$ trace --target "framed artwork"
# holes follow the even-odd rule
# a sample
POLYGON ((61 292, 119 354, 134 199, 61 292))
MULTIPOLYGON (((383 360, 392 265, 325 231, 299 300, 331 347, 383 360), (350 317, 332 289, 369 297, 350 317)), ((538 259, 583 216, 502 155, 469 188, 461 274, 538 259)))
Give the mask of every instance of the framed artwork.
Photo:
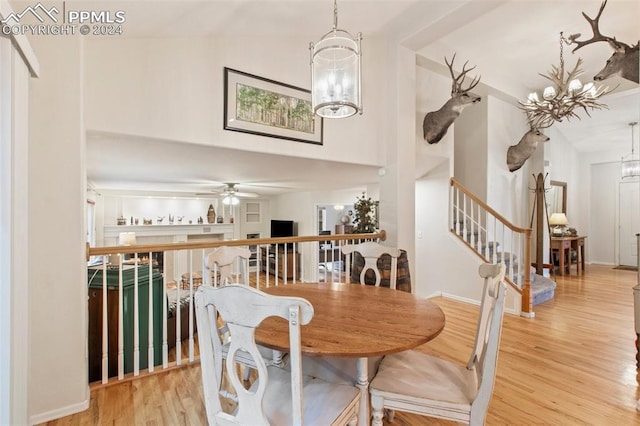
POLYGON ((322 118, 317 116, 313 113, 311 101, 311 91, 251 74, 224 67, 224 129, 271 137, 321 145, 323 141, 323 125, 322 118))

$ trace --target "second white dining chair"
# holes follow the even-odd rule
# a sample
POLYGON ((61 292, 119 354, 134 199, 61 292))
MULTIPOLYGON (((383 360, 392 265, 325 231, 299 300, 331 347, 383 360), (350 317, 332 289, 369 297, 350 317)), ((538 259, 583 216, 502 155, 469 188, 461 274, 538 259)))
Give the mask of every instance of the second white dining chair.
POLYGON ((504 301, 506 287, 503 281, 505 272, 505 264, 482 264, 479 268, 479 274, 485 280, 474 347, 467 365, 462 365, 414 350, 386 356, 381 363, 377 374, 370 385, 370 390, 373 419, 372 426, 382 426, 383 410, 388 410, 389 420, 393 418, 393 409, 475 425, 482 425, 486 416, 494 385, 503 319, 504 301))
POLYGON ((397 262, 398 258, 401 254, 401 250, 397 248, 385 246, 375 242, 368 241, 357 244, 346 244, 341 247, 343 254, 348 255, 357 252, 363 257, 365 262, 359 277, 359 282, 365 285, 365 275, 368 270, 372 270, 375 275, 375 286, 380 286, 382 276, 377 264, 379 258, 385 254, 391 255, 390 282, 390 288, 396 289, 397 281, 397 262))
MULTIPOLYGON (((205 284, 216 286, 224 286, 233 283, 237 283, 249 286, 248 273, 248 261, 251 253, 248 247, 240 246, 221 246, 213 250, 206 258, 206 272, 205 276, 211 280, 205 284)), ((262 346, 258 346, 259 351, 267 365, 272 365, 283 367, 285 362, 285 354, 279 351, 275 351, 262 346)), ((240 352, 237 357, 236 361, 244 366, 244 379, 248 380, 252 369, 257 368, 253 358, 244 352, 240 352)), ((230 337, 227 325, 222 321, 218 323, 218 331, 223 342, 222 355, 226 358, 230 343, 230 337)))
POLYGON ((205 260, 205 284, 211 285, 215 287, 219 285, 225 285, 229 283, 241 283, 247 285, 249 284, 249 279, 248 264, 251 253, 250 249, 245 246, 222 246, 216 248, 208 254, 205 260))
POLYGON ((353 385, 328 383, 316 378, 301 375, 301 326, 309 323, 313 316, 313 306, 303 298, 273 296, 243 285, 231 284, 220 288, 203 286, 198 289, 195 302, 205 404, 209 424, 240 425, 348 425, 355 426, 360 398, 360 390, 353 385), (255 329, 264 319, 273 316, 281 317, 289 323, 291 371, 267 366, 259 353, 254 339, 255 329), (246 352, 256 361, 257 379, 247 388, 238 376, 234 361, 239 352, 246 352), (226 362, 223 362, 221 342, 216 331, 216 310, 227 323, 232 337, 226 362), (222 387, 223 368, 230 386, 222 387))

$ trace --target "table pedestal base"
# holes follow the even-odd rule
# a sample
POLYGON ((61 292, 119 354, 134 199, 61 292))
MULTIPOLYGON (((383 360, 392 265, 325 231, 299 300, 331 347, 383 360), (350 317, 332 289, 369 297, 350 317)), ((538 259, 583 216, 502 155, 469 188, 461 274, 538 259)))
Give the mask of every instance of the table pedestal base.
POLYGON ((370 414, 369 405, 369 393, 368 389, 369 385, 368 372, 368 358, 364 357, 357 359, 357 379, 356 386, 361 390, 360 411, 358 417, 358 425, 361 426, 369 425, 369 418, 370 414))

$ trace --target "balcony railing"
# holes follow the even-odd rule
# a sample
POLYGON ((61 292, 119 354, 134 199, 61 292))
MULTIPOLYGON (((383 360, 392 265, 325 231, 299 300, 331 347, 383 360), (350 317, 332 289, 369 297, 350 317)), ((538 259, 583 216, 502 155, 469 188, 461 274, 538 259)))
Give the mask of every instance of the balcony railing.
POLYGON ((248 273, 250 285, 260 288, 297 282, 317 282, 350 281, 348 274, 351 269, 352 256, 343 256, 341 250, 343 244, 385 240, 385 231, 379 233, 329 235, 233 240, 220 240, 159 244, 143 244, 124 246, 87 247, 87 258, 100 260, 89 268, 89 379, 93 386, 112 383, 198 361, 194 336, 196 329, 193 301, 194 292, 200 284, 216 282, 207 275, 206 256, 214 248, 224 246, 256 246, 257 262, 248 273), (168 270, 173 271, 181 276, 169 276, 168 270))

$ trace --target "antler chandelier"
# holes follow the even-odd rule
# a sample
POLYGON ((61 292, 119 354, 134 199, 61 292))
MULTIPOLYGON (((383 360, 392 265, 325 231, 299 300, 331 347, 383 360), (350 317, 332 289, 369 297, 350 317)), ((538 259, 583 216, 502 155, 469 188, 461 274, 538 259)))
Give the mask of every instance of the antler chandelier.
POLYGON ((564 117, 568 119, 575 117, 581 119, 575 110, 581 108, 590 117, 589 110, 608 108, 605 104, 599 102, 598 98, 609 92, 608 87, 596 87, 591 81, 583 86, 578 78, 582 73, 582 59, 578 58, 576 65, 572 70, 567 72, 565 77, 565 67, 563 53, 563 44, 569 44, 570 40, 566 39, 561 31, 560 36, 560 68, 553 65, 547 75, 539 74, 554 84, 545 88, 541 100, 536 92, 530 93, 527 100, 523 102, 519 101, 520 107, 525 113, 532 128, 540 128, 549 127, 555 122, 561 122, 564 117))

